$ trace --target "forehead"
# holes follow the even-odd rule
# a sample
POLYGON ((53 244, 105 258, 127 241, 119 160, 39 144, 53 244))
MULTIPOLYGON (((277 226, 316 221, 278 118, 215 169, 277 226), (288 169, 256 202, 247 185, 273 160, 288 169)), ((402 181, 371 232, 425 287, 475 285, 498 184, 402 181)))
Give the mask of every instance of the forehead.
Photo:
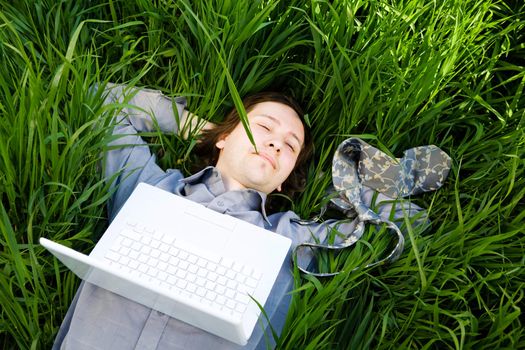
POLYGON ((280 129, 284 132, 293 134, 303 145, 304 139, 304 126, 297 112, 291 107, 285 104, 278 102, 267 101, 256 104, 252 107, 248 113, 248 117, 250 120, 259 118, 268 120, 270 122, 278 124, 280 129))

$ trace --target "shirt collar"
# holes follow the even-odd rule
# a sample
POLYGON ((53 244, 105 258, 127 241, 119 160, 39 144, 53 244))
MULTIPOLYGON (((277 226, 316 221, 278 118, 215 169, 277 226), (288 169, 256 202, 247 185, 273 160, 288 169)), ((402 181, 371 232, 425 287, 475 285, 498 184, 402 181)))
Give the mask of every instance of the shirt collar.
MULTIPOLYGON (((220 173, 214 166, 209 166, 192 175, 180 180, 182 182, 189 186, 201 183, 205 185, 210 192, 216 197, 227 193, 225 186, 220 173)), ((244 189, 242 190, 235 190, 229 192, 237 192, 242 196, 243 200, 236 203, 241 207, 238 209, 247 210, 255 210, 261 212, 262 215, 265 221, 271 226, 271 224, 266 214, 265 205, 267 197, 266 193, 252 189, 244 189)))

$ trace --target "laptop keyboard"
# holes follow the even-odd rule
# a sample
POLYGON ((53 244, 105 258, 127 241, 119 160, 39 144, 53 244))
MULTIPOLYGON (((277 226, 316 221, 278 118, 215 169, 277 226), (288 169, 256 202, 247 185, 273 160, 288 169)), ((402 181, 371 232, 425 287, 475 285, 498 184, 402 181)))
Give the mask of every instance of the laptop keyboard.
POLYGON ((122 231, 105 257, 114 265, 141 278, 146 278, 147 283, 157 285, 168 289, 184 297, 195 300, 202 304, 208 305, 236 319, 240 318, 246 309, 253 293, 263 275, 251 267, 220 256, 207 253, 200 255, 194 249, 186 247, 167 234, 162 233, 134 222, 129 222, 127 227, 122 231))

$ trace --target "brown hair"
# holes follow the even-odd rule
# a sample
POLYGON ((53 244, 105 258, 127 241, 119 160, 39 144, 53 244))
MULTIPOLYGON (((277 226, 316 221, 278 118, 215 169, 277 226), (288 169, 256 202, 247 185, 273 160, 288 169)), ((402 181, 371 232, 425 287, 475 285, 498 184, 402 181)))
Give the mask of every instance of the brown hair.
MULTIPOLYGON (((259 92, 243 99, 243 105, 247 113, 251 111, 257 104, 264 102, 277 102, 290 107, 296 112, 302 123, 304 131, 304 142, 293 170, 282 186, 282 193, 289 196, 304 189, 306 179, 307 163, 313 153, 313 144, 310 132, 304 118, 304 112, 297 102, 292 98, 281 93, 275 92, 259 92)), ((240 122, 239 114, 236 108, 233 108, 226 117, 224 121, 218 124, 213 128, 203 131, 193 153, 198 157, 197 163, 194 170, 201 169, 207 165, 216 164, 219 156, 220 151, 215 145, 224 135, 228 135, 240 122)))

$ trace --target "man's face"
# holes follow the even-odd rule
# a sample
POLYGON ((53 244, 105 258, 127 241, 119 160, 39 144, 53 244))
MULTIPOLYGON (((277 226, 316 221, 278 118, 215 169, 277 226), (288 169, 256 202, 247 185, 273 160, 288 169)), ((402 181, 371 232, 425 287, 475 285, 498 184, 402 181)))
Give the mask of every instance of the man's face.
POLYGON ((221 138, 216 144, 220 151, 216 166, 220 173, 228 190, 243 189, 251 188, 268 194, 276 190, 281 191, 281 185, 288 177, 294 168, 299 154, 303 146, 304 140, 304 128, 298 115, 291 107, 277 102, 262 102, 255 105, 251 111, 247 114, 250 127, 258 152, 256 152, 240 122, 231 133, 221 138))

